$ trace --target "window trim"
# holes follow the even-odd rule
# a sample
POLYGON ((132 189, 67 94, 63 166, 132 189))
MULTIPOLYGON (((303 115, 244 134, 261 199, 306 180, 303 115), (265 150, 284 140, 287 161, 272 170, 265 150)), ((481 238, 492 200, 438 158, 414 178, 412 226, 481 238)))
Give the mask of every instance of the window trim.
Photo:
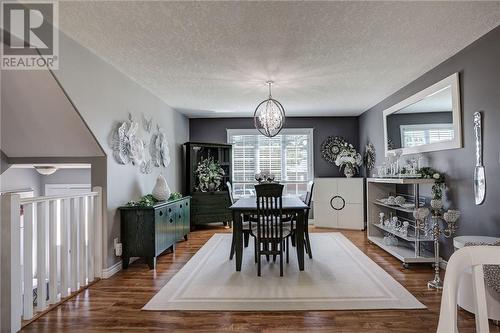
MULTIPOLYGON (((311 139, 308 142, 307 148, 310 156, 308 163, 308 178, 307 182, 313 181, 315 176, 314 169, 314 128, 286 128, 282 129, 278 135, 306 135, 311 139)), ((232 144, 230 138, 235 135, 262 135, 258 130, 254 129, 230 129, 226 129, 227 135, 226 140, 228 144, 232 144)), ((234 183, 233 171, 234 173, 234 163, 232 159, 231 175, 231 179, 234 183)), ((290 181, 280 180, 281 184, 293 183, 297 183, 297 181, 290 181)), ((254 182, 242 182, 245 184, 256 183, 254 182)), ((232 158, 234 158, 234 154, 232 154, 232 158)))

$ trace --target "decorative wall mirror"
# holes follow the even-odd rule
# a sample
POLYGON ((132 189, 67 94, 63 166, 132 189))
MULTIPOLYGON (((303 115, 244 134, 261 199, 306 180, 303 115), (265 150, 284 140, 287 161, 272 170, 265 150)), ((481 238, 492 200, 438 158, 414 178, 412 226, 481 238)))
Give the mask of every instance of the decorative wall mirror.
POLYGON ((402 150, 403 155, 459 148, 462 148, 462 136, 459 79, 458 72, 446 78, 383 111, 384 121, 384 143, 386 156, 393 154, 398 150, 402 150))

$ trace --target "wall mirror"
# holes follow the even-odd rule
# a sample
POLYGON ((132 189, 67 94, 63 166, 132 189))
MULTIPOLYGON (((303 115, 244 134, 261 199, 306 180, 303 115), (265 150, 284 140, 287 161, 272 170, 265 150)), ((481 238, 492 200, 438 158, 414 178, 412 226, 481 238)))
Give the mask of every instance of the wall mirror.
POLYGON ((461 113, 460 100, 459 77, 456 73, 446 78, 387 109, 383 112, 384 120, 384 143, 386 156, 390 155, 401 149, 403 155, 449 149, 462 148, 461 113))

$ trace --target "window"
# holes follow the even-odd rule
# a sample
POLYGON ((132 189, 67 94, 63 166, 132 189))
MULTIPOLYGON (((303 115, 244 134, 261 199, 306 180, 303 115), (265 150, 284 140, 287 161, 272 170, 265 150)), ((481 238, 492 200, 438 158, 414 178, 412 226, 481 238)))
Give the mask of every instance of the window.
POLYGON ((404 148, 419 146, 425 144, 430 144, 439 142, 452 140, 454 137, 454 133, 453 124, 420 124, 418 125, 401 125, 400 127, 402 146, 404 148))
POLYGON ((269 172, 275 175, 275 180, 285 185, 284 194, 297 196, 305 193, 307 189, 307 183, 313 179, 313 129, 283 129, 280 134, 272 138, 265 137, 255 130, 241 129, 227 129, 228 142, 233 145, 232 156, 232 169, 233 189, 235 197, 254 195, 255 174, 262 172, 269 172))

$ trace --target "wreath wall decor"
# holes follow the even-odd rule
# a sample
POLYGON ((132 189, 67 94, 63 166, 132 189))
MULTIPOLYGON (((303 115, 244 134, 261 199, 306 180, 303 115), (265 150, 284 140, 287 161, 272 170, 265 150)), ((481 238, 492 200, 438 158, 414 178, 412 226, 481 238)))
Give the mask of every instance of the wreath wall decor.
POLYGON ((372 170, 375 166, 376 155, 375 148, 373 144, 374 143, 369 142, 366 146, 365 150, 364 159, 364 163, 367 169, 368 170, 372 170))
POLYGON ((341 147, 347 143, 346 140, 341 137, 337 136, 329 136, 329 137, 325 139, 321 145, 321 152, 323 159, 332 164, 335 164, 337 157, 341 150, 341 147))

